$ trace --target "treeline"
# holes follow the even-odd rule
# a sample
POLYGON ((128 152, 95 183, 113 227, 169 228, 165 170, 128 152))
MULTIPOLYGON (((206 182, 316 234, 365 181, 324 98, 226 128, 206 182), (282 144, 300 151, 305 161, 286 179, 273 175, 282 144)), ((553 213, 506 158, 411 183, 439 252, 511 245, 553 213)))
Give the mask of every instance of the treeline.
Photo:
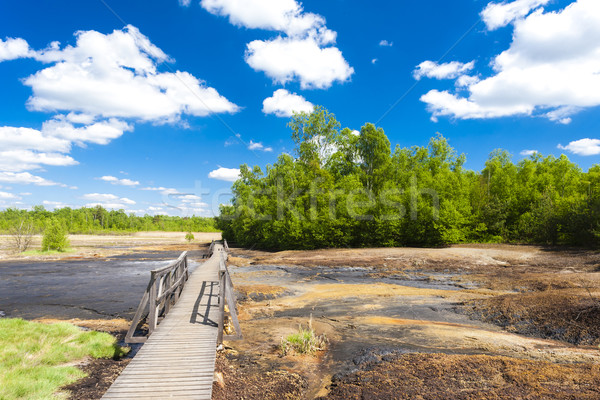
POLYGON ((91 208, 85 207, 77 209, 68 208, 62 208, 51 211, 47 210, 42 206, 36 206, 31 210, 25 210, 10 208, 0 212, 0 232, 8 233, 15 227, 24 222, 33 224, 35 231, 42 232, 54 219, 70 233, 81 233, 85 234, 119 232, 158 231, 178 231, 213 232, 218 230, 215 226, 215 219, 206 217, 183 217, 158 215, 154 216, 147 215, 138 217, 134 214, 127 214, 122 210, 107 210, 100 206, 91 208))
POLYGON ((394 246, 434 246, 463 242, 502 242, 594 246, 600 245, 600 166, 596 165, 585 172, 563 155, 558 158, 536 154, 515 164, 507 151, 497 149, 491 153, 482 171, 476 172, 462 168, 467 157, 458 154, 441 135, 432 138, 426 147, 392 148, 382 129, 367 123, 358 133, 347 128, 340 131, 340 123, 325 109, 318 107, 310 114, 301 113, 294 116, 289 124, 295 144, 295 157, 282 153, 274 165, 268 165, 264 172, 258 167, 241 166, 241 178, 234 183, 232 204, 223 206, 216 225, 223 230, 224 237, 241 245, 273 249, 299 249, 329 247, 394 246))

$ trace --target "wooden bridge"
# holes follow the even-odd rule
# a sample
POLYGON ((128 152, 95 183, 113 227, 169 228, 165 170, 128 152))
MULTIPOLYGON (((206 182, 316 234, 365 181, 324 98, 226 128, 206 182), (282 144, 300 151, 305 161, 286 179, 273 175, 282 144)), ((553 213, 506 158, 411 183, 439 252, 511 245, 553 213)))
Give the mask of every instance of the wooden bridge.
POLYGON ((125 341, 131 343, 145 343, 140 350, 105 394, 102 399, 211 399, 217 346, 225 339, 241 338, 241 331, 238 323, 232 284, 226 264, 228 247, 225 240, 222 244, 213 242, 209 248, 208 259, 190 275, 188 271, 187 253, 183 253, 178 259, 166 267, 152 271, 149 285, 143 296, 125 341), (225 302, 227 302, 236 335, 223 335, 226 315, 225 302), (144 315, 148 316, 148 338, 134 335, 144 315))

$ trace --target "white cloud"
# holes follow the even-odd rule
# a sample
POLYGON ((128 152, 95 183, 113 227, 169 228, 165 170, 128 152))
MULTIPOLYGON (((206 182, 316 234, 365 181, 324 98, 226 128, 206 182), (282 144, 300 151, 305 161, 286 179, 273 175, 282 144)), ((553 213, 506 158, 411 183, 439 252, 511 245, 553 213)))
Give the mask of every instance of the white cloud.
POLYGON ((190 6, 191 2, 191 0, 179 0, 179 4, 184 7, 186 7, 190 6))
POLYGON ((417 66, 413 73, 414 78, 418 80, 424 77, 439 79, 454 79, 473 69, 474 65, 474 61, 467 63, 462 63, 454 61, 447 63, 439 64, 432 61, 424 61, 417 66))
POLYGON ((0 40, 0 62, 7 60, 11 60, 30 56, 31 52, 28 43, 24 39, 20 38, 8 38, 5 40, 0 40))
POLYGON ((120 198, 113 194, 93 193, 83 195, 81 198, 85 200, 90 201, 90 203, 86 204, 86 207, 92 207, 101 206, 107 209, 125 209, 129 205, 133 205, 137 203, 131 199, 125 198, 120 198))
POLYGON ((518 19, 525 17, 532 10, 548 3, 551 0, 517 0, 512 2, 493 3, 489 3, 481 13, 481 16, 488 30, 494 30, 507 25, 518 19))
POLYGON ((310 88, 317 88, 321 89, 330 87, 334 81, 346 82, 355 71, 347 62, 338 48, 334 47, 323 47, 312 37, 301 38, 303 39, 278 37, 271 40, 256 40, 248 43, 245 57, 246 61, 254 70, 262 71, 276 82, 282 84, 298 78, 303 89, 310 88))
POLYGON ((475 84, 476 83, 480 80, 478 76, 460 75, 462 76, 459 76, 455 83, 457 87, 468 87, 475 84))
MULTIPOLYGON (((301 4, 293 0, 202 0, 200 4, 204 9, 213 14, 221 16, 228 16, 231 24, 248 28, 280 31, 285 33, 290 36, 295 36, 304 34, 310 31, 325 31, 325 20, 322 16, 311 13, 304 13, 301 4)), ((335 40, 335 34, 332 39, 335 40)))
POLYGON ((495 57, 492 64, 495 74, 465 87, 469 93, 464 97, 448 91, 432 90, 420 98, 427 104, 434 120, 440 116, 449 116, 462 119, 489 118, 517 115, 541 116, 565 124, 571 122, 571 116, 582 109, 600 105, 600 19, 600 2, 592 0, 578 0, 561 10, 554 12, 545 12, 540 9, 521 19, 514 21, 513 39, 510 48, 495 57))
POLYGON ((53 209, 57 209, 62 208, 69 207, 71 206, 63 202, 57 201, 51 201, 45 200, 41 203, 45 206, 53 209))
POLYGON ((234 182, 238 179, 240 175, 240 171, 239 169, 219 167, 218 169, 212 171, 208 174, 209 178, 226 181, 230 182, 234 182))
POLYGON ((389 41, 384 39, 379 42, 379 46, 385 47, 389 47, 393 46, 393 42, 389 41))
POLYGON ((539 152, 536 150, 522 150, 520 153, 520 155, 525 156, 531 156, 539 152))
POLYGON ((19 197, 11 193, 0 191, 0 199, 19 199, 19 197))
POLYGON ((4 172, 0 171, 0 182, 6 183, 17 184, 32 184, 40 186, 66 186, 61 184, 54 182, 38 176, 33 175, 28 172, 14 173, 16 172, 4 172))
POLYGON ((337 33, 327 28, 325 18, 317 14, 304 12, 302 5, 295 0, 201 0, 201 6, 214 15, 227 16, 232 24, 248 28, 278 31, 287 35, 270 40, 257 40, 250 42, 247 46, 245 57, 247 63, 255 70, 264 72, 277 83, 284 83, 297 78, 300 82, 303 88, 329 88, 334 81, 345 82, 354 72, 343 57, 341 51, 334 46, 324 47, 336 43, 337 33))
POLYGON ((112 176, 103 176, 99 178, 97 178, 97 179, 109 182, 114 185, 131 186, 135 186, 139 185, 139 182, 128 179, 120 179, 116 177, 112 176))
POLYGON ((37 130, 29 128, 4 126, 0 128, 0 149, 21 150, 30 150, 56 152, 68 152, 71 148, 71 144, 68 140, 52 137, 37 130))
POLYGON ((98 122, 86 126, 76 127, 66 120, 65 116, 59 115, 43 124, 42 128, 42 132, 51 137, 55 137, 71 141, 83 147, 87 142, 104 145, 108 144, 111 140, 118 138, 123 135, 124 132, 133 130, 132 126, 122 121, 112 118, 106 121, 98 122))
POLYGON ((577 155, 584 156, 589 156, 596 155, 600 154, 600 139, 595 139, 586 138, 570 142, 568 145, 564 146, 560 144, 557 146, 559 149, 566 150, 577 155))
POLYGON ((55 166, 69 166, 79 164, 72 157, 57 153, 41 153, 28 150, 19 150, 0 150, 0 171, 9 172, 18 172, 27 170, 38 169, 42 167, 42 165, 55 166))
POLYGON ((92 201, 113 201, 118 199, 118 196, 117 196, 113 194, 89 193, 91 194, 86 194, 81 197, 82 199, 92 201))
POLYGON ((257 150, 267 152, 271 152, 273 151, 272 147, 266 147, 260 142, 253 142, 251 139, 248 147, 249 150, 257 150))
POLYGON ((305 98, 295 93, 291 93, 284 89, 279 89, 274 92, 272 97, 266 98, 263 102, 263 113, 268 114, 274 114, 279 117, 291 117, 294 112, 305 112, 309 113, 313 110, 314 105, 306 100, 305 98))
POLYGON ((173 188, 157 187, 145 187, 147 188, 143 188, 140 190, 151 191, 157 191, 161 192, 162 195, 169 196, 184 195, 186 194, 182 193, 178 190, 173 188))
POLYGON ((41 61, 54 64, 26 78, 23 82, 32 88, 33 94, 27 103, 30 109, 38 111, 69 111, 85 115, 89 121, 90 116, 100 116, 106 118, 133 118, 145 121, 172 122, 179 120, 182 114, 204 116, 215 113, 236 112, 239 108, 220 95, 214 88, 206 87, 204 82, 184 71, 157 73, 157 65, 171 60, 166 54, 152 43, 133 26, 129 25, 123 30, 116 30, 107 35, 94 31, 81 31, 76 33, 76 45, 60 48, 56 45, 49 49, 37 52, 35 58, 41 61))
POLYGON ((379 60, 376 58, 375 58, 371 60, 371 63, 374 64, 379 60))

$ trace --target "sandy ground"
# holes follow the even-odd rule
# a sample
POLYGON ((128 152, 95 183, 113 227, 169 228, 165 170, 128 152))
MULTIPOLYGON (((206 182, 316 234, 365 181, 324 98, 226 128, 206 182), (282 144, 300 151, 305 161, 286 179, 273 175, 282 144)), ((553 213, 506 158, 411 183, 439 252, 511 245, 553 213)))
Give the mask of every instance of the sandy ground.
MULTIPOLYGON (((40 254, 19 254, 15 252, 12 236, 6 235, 0 235, 0 262, 5 261, 23 260, 40 261, 85 258, 98 258, 109 257, 122 254, 126 252, 137 252, 151 250, 177 250, 177 248, 187 244, 185 238, 186 232, 137 232, 132 234, 116 235, 69 235, 71 249, 64 253, 44 255, 40 254)), ((193 242, 197 244, 208 243, 213 240, 220 240, 222 234, 209 232, 193 232, 195 238, 193 242)), ((41 250, 41 235, 36 235, 29 250, 41 250)))

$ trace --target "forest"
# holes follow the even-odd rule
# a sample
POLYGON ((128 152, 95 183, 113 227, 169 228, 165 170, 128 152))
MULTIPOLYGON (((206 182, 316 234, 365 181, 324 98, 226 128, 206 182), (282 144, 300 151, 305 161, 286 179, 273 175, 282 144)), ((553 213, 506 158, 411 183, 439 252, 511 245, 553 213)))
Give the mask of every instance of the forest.
POLYGON ((515 164, 507 150, 493 150, 480 172, 463 168, 467 158, 451 147, 447 139, 438 133, 426 146, 392 147, 382 128, 366 123, 359 132, 342 127, 333 114, 321 107, 315 107, 312 113, 296 113, 288 124, 295 144, 295 155, 281 154, 273 165, 267 165, 265 171, 258 167, 241 166, 240 177, 234 184, 231 204, 221 206, 221 214, 217 219, 217 227, 223 230, 224 237, 242 246, 270 249, 305 249, 331 247, 413 246, 436 246, 465 242, 496 242, 597 247, 600 243, 600 165, 594 165, 586 172, 566 157, 543 156, 537 153, 515 164))
POLYGON ((212 232, 217 231, 214 218, 200 217, 184 217, 155 215, 137 216, 133 214, 127 214, 122 210, 107 210, 101 206, 91 207, 83 207, 78 209, 62 208, 51 211, 47 210, 42 206, 36 206, 31 210, 25 210, 13 208, 9 208, 0 212, 0 232, 8 233, 21 223, 31 224, 35 232, 41 233, 52 221, 56 221, 68 232, 74 234, 87 234, 148 231, 175 231, 212 232))

